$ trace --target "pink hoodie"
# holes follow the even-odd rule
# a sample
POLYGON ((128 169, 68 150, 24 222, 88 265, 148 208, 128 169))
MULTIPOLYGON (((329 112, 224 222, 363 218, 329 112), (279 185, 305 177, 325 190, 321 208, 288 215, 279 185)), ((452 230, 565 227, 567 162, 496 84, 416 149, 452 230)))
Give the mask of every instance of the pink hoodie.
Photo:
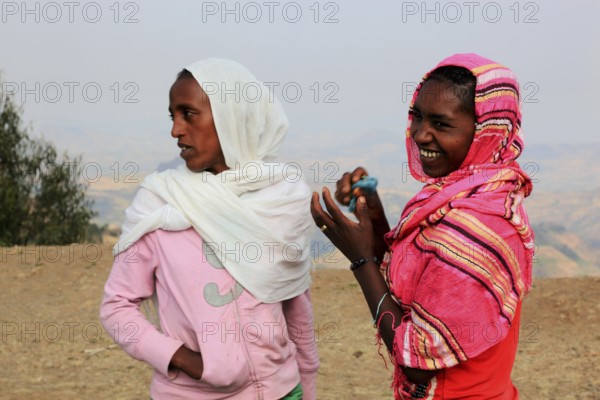
POLYGON ((284 302, 268 304, 259 302, 233 279, 217 260, 207 261, 210 255, 203 252, 203 239, 192 229, 175 232, 158 230, 145 235, 135 245, 117 256, 105 287, 105 293, 101 308, 101 320, 104 327, 118 344, 133 358, 146 362, 155 369, 150 392, 152 399, 281 399, 301 381, 305 400, 316 399, 316 373, 319 366, 314 338, 312 309, 308 292, 284 302), (201 380, 195 380, 180 372, 167 369, 175 350, 184 345, 203 354, 204 372, 201 380), (162 332, 149 322, 140 310, 140 303, 155 293, 159 302, 158 313, 162 332))

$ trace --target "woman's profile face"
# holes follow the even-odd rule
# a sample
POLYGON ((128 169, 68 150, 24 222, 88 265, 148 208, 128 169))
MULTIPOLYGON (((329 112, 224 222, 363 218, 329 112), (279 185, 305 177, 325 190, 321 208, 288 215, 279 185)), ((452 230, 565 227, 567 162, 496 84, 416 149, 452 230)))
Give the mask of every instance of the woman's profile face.
POLYGON ((214 122, 209 98, 195 79, 191 77, 183 77, 176 80, 170 90, 169 97, 170 101, 169 110, 173 123, 171 135, 178 140, 177 144, 181 150, 180 155, 185 161, 187 168, 194 172, 207 171, 216 174, 228 169, 226 165, 214 122))
POLYGON ((426 82, 422 87, 411 111, 413 115, 410 131, 411 136, 419 148, 420 159, 424 173, 433 178, 443 177, 459 169, 467 154, 473 139, 475 128, 475 118, 463 109, 461 101, 456 95, 456 87, 451 83, 432 79, 426 82))

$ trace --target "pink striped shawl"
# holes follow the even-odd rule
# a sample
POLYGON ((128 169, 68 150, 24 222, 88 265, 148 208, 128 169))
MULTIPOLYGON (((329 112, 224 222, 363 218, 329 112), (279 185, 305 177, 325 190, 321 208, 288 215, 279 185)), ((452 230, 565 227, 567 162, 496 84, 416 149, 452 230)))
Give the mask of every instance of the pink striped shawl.
MULTIPOLYGON (((516 161, 523 148, 518 82, 508 68, 474 54, 457 54, 442 61, 436 68, 448 65, 461 66, 470 70, 476 78, 475 110, 477 119, 473 142, 463 163, 458 170, 440 178, 431 178, 424 174, 419 158, 418 149, 410 134, 411 115, 406 132, 406 143, 411 175, 427 185, 406 204, 399 223, 386 237, 390 250, 384 263, 392 293, 406 313, 396 331, 393 359, 396 364, 423 369, 448 368, 475 356, 494 345, 481 331, 481 327, 492 324, 506 334, 519 303, 530 287, 533 250, 533 233, 522 203, 532 190, 532 182, 516 161), (466 334, 466 326, 475 329, 466 334)), ((404 380, 401 368, 396 368, 394 386, 398 389, 404 380)), ((412 107, 422 86, 423 80, 412 97, 412 107)))

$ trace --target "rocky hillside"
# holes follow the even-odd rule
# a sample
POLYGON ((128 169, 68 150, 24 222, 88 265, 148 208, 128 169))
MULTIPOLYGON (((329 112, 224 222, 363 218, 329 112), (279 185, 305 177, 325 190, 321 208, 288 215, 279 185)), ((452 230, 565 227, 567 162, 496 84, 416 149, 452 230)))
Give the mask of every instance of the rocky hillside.
MULTIPOLYGON (((534 181, 534 193, 525 203, 536 234, 537 251, 534 275, 540 277, 571 277, 587 275, 600 275, 600 179, 600 165, 597 161, 597 156, 600 152, 600 144, 592 144, 585 146, 563 145, 536 145, 527 147, 520 162, 534 181)), ((395 132, 373 130, 358 141, 320 148, 314 148, 314 144, 306 144, 285 150, 283 158, 300 165, 305 179, 312 189, 319 191, 324 185, 334 189, 335 183, 342 173, 360 165, 366 166, 371 174, 378 177, 380 182, 379 188, 391 223, 395 224, 407 200, 419 190, 420 184, 413 180, 407 168, 404 145, 395 132)), ((123 211, 130 201, 140 183, 127 181, 115 182, 107 177, 90 185, 89 195, 94 199, 99 222, 120 225, 124 216, 123 211)), ((315 229, 314 238, 315 244, 321 253, 332 249, 324 241, 324 237, 315 229)), ((159 170, 175 167, 182 162, 179 158, 158 165, 159 170)), ((323 143, 339 143, 335 138, 324 137, 323 143)), ((143 179, 144 173, 140 172, 136 177, 139 182, 143 179)))

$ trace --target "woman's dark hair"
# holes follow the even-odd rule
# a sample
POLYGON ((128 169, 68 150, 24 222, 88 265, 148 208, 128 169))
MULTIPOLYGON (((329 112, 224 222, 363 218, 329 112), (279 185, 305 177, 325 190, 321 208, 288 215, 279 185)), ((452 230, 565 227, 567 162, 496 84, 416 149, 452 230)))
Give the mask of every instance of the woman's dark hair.
POLYGON ((453 94, 461 101, 463 110, 468 113, 476 117, 475 108, 475 96, 476 78, 467 68, 456 66, 443 66, 432 71, 425 81, 432 80, 451 83, 453 87, 453 94))
POLYGON ((182 69, 177 75, 176 80, 186 78, 194 78, 193 75, 190 71, 186 69, 182 69))

